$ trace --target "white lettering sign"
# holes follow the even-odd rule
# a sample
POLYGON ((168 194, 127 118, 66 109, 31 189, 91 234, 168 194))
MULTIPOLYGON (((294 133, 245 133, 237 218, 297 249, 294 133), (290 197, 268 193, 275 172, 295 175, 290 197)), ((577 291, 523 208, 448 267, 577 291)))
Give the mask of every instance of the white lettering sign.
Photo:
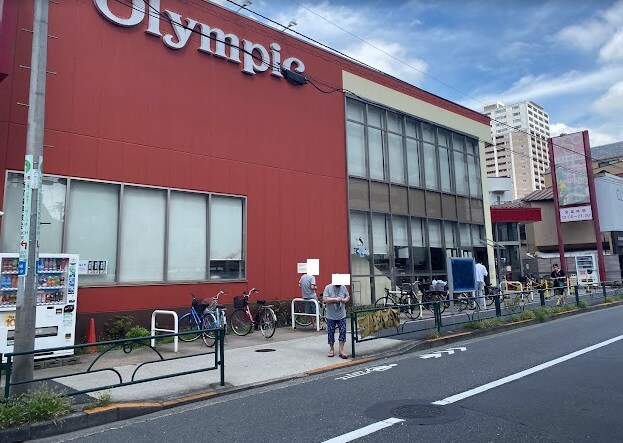
POLYGON ((388 370, 398 365, 396 364, 388 364, 390 365, 379 366, 370 368, 360 371, 356 371, 352 373, 347 374, 344 376, 336 378, 335 380, 346 380, 374 372, 383 372, 388 370))
POLYGON ((560 208, 560 221, 563 222, 579 221, 584 220, 592 220, 592 210, 590 205, 584 205, 586 206, 581 206, 564 208, 560 208))
POLYGON ((129 17, 120 17, 111 11, 108 0, 93 0, 96 9, 107 19, 114 24, 125 27, 132 27, 140 24, 144 19, 147 11, 148 19, 146 33, 158 37, 162 37, 163 44, 169 48, 176 50, 184 48, 196 30, 200 35, 198 51, 228 60, 233 63, 242 64, 242 72, 251 75, 269 70, 271 75, 278 77, 283 77, 281 68, 301 74, 305 69, 304 63, 298 58, 290 57, 281 62, 281 46, 275 42, 270 45, 270 51, 260 44, 244 39, 240 41, 239 37, 233 34, 227 34, 222 30, 197 21, 191 18, 183 18, 180 14, 170 10, 160 11, 160 0, 132 0, 132 6, 128 5, 128 11, 129 17), (161 22, 160 17, 167 17, 173 32, 163 35, 160 28, 161 22), (241 61, 240 54, 242 49, 243 55, 241 61))

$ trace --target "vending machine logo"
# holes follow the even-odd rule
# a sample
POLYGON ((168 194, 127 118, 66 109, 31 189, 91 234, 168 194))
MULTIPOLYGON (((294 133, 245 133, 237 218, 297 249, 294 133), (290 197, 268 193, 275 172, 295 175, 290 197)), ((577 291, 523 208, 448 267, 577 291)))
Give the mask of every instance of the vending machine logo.
POLYGON ((16 315, 14 314, 4 314, 3 317, 2 325, 7 328, 15 328, 16 320, 16 315))

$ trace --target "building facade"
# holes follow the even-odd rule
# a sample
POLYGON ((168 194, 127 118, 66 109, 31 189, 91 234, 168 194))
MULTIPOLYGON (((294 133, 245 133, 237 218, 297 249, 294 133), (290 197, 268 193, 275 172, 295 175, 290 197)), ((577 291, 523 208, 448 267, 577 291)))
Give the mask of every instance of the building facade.
MULTIPOLYGON (((225 304, 244 289, 257 286, 266 300, 291 299, 298 294, 297 264, 311 257, 320 259, 319 287, 330 282, 332 273, 351 273, 355 303, 368 304, 388 285, 419 276, 425 279, 446 275, 446 256, 479 254, 492 266, 492 252, 481 240, 491 235, 488 195, 483 181, 484 145, 491 142, 488 117, 203 0, 161 0, 148 3, 161 14, 146 14, 143 0, 126 4, 112 0, 78 0, 50 6, 48 54, 40 252, 77 252, 81 261, 98 260, 107 262, 107 273, 79 276, 78 335, 84 335, 90 317, 101 323, 117 312, 146 317, 155 309, 184 310, 190 303, 190 292, 204 298, 226 289, 225 304)), ((5 0, 1 32, 10 34, 16 43, 9 48, 12 64, 0 87, 0 163, 4 193, 1 245, 3 252, 17 252, 20 234, 30 57, 33 2, 5 0)))
POLYGON ((487 175, 497 177, 511 177, 513 181, 513 193, 515 199, 520 198, 537 189, 542 189, 545 185, 544 173, 549 166, 549 160, 547 148, 547 139, 550 135, 549 122, 549 116, 540 106, 532 102, 523 102, 505 106, 498 102, 484 107, 484 111, 491 119, 491 128, 493 143, 485 149, 487 175))

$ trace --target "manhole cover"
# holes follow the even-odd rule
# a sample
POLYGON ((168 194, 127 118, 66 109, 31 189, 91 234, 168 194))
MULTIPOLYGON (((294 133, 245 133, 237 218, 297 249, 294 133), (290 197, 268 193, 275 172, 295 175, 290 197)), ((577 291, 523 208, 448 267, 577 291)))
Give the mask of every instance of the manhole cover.
POLYGON ((456 405, 432 405, 430 400, 424 400, 404 399, 384 402, 375 404, 367 408, 365 412, 366 416, 379 421, 387 419, 391 417, 401 419, 410 424, 427 425, 447 423, 461 418, 464 414, 463 409, 456 405))
POLYGON ((276 350, 274 349, 269 348, 266 348, 262 349, 258 349, 254 351, 256 352, 273 352, 276 350))
POLYGON ((400 406, 392 410, 392 416, 398 418, 404 419, 415 418, 431 418, 443 416, 445 412, 442 407, 430 404, 429 405, 415 404, 410 404, 408 405, 400 406))

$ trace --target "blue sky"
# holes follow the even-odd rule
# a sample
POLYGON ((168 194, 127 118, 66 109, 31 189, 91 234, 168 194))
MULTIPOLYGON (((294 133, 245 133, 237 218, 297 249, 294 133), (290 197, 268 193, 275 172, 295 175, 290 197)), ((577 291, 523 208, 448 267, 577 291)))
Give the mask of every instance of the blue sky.
MULTIPOLYGON (((322 0, 253 0, 252 4, 238 12, 261 21, 252 10, 285 25, 293 19, 298 23, 293 29, 423 89, 481 112, 484 104, 500 101, 506 104, 530 100, 540 105, 549 113, 552 135, 588 129, 592 147, 623 140, 623 0, 534 0, 322 0)), ((237 6, 226 0, 214 0, 225 7, 236 10, 237 6)))

